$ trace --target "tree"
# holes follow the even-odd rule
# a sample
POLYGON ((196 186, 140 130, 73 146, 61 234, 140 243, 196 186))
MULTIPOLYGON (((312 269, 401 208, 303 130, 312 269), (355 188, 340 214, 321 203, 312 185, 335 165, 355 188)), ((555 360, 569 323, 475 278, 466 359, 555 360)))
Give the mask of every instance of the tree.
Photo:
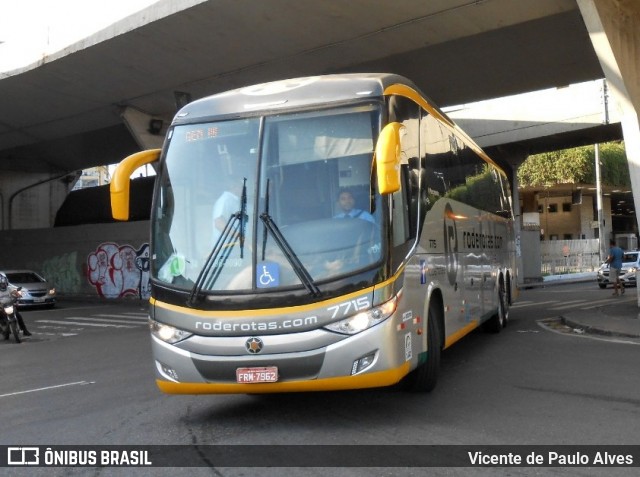
MULTIPOLYGON (((520 186, 550 186, 559 184, 578 183, 595 184, 595 147, 591 145, 539 154, 530 156, 518 169, 517 175, 520 186)), ((623 142, 611 142, 600 145, 601 178, 603 183, 612 186, 630 187, 630 181, 629 170, 623 142)))

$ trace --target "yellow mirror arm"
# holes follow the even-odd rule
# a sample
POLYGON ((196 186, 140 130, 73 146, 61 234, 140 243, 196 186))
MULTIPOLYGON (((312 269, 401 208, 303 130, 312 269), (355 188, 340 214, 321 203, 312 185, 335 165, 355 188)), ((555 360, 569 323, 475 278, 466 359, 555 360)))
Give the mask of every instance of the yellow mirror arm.
POLYGON ((125 221, 129 219, 130 185, 130 177, 137 168, 158 160, 161 150, 159 149, 151 149, 132 154, 119 163, 115 171, 110 184, 110 192, 112 215, 115 220, 125 221))

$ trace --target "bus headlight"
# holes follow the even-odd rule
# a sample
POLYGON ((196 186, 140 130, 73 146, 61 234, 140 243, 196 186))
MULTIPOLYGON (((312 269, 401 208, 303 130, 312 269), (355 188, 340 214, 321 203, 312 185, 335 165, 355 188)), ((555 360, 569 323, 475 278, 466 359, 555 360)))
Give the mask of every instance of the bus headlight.
POLYGON ((392 315, 396 309, 398 297, 397 296, 383 304, 373 308, 365 312, 361 312, 346 319, 342 320, 326 325, 325 329, 339 333, 351 335, 359 333, 380 323, 392 315))
POLYGON ((165 342, 172 344, 176 343, 190 337, 192 333, 176 328, 172 326, 161 323, 151 319, 149 319, 149 325, 152 335, 165 342))

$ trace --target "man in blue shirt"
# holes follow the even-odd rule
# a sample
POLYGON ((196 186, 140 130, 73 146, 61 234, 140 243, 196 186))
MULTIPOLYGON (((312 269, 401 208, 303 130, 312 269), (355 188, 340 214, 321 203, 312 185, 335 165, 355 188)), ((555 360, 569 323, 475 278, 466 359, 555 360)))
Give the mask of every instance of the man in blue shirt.
POLYGON ((369 213, 361 209, 354 208, 355 200, 352 193, 347 190, 343 190, 339 196, 338 201, 341 211, 333 217, 336 218, 357 218, 368 221, 372 223, 375 223, 373 216, 369 213))
POLYGON ((622 269, 623 252, 621 248, 617 246, 614 240, 610 240, 610 246, 609 255, 606 262, 609 263, 609 281, 614 283, 614 296, 619 296, 618 289, 620 287, 620 294, 624 294, 625 289, 623 284, 619 278, 621 267, 622 269))

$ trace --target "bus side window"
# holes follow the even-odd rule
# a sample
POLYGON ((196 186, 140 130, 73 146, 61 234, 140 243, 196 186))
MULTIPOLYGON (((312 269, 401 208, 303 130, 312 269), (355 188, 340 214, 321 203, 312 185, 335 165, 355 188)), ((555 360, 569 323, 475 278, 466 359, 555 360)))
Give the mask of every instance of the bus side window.
POLYGON ((410 197, 408 192, 410 192, 409 169, 406 163, 401 166, 401 186, 400 190, 394 193, 392 197, 393 231, 393 247, 402 245, 412 238, 411 235, 410 216, 409 212, 410 208, 410 197))
POLYGON ((389 98, 389 120, 400 122, 404 125, 403 133, 400 138, 401 144, 401 189, 392 195, 392 217, 393 257, 394 266, 398 266, 406 257, 416 238, 418 227, 418 214, 420 169, 419 150, 419 106, 408 98, 393 96, 389 98))
POLYGON ((451 159, 448 134, 434 117, 424 111, 421 119, 420 130, 421 152, 423 163, 423 169, 422 171, 425 182, 423 186, 427 193, 430 207, 440 198, 445 197, 451 186, 451 177, 454 176, 453 170, 456 166, 451 159))

